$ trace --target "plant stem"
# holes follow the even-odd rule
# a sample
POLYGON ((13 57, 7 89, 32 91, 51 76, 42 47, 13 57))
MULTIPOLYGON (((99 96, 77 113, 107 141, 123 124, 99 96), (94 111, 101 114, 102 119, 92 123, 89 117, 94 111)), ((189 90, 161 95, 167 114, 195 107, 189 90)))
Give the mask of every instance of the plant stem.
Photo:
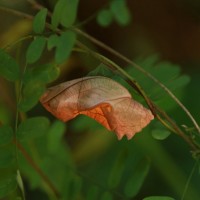
POLYGON ((183 138, 190 146, 195 152, 198 148, 194 143, 192 139, 185 134, 184 133, 173 121, 168 115, 159 108, 149 99, 140 85, 128 74, 119 66, 115 63, 104 56, 101 55, 91 50, 86 46, 80 42, 77 42, 77 45, 84 50, 99 60, 111 69, 111 70, 116 69, 117 69, 121 76, 122 75, 128 83, 138 91, 140 95, 144 98, 155 117, 167 128, 169 128, 169 130, 174 132, 183 138), (157 113, 158 112, 167 120, 170 125, 171 123, 171 128, 157 113))
POLYGON ((20 42, 25 41, 23 40, 29 39, 33 37, 33 35, 28 35, 26 36, 25 36, 14 42, 7 45, 2 48, 3 49, 5 50, 8 49, 12 47, 20 42))
POLYGON ((181 200, 184 200, 186 193, 188 189, 190 183, 193 175, 194 175, 195 170, 198 165, 198 161, 199 160, 195 161, 195 163, 191 171, 187 181, 182 195, 181 200))
POLYGON ((34 161, 28 154, 24 148, 19 142, 15 141, 15 143, 18 148, 29 163, 35 170, 38 174, 51 190, 53 193, 56 199, 59 199, 60 197, 60 196, 57 190, 50 180, 49 179, 38 166, 34 161))
MULTIPOLYGON (((148 72, 128 58, 118 52, 95 38, 79 29, 75 28, 71 28, 71 30, 72 30, 88 39, 95 44, 121 59, 127 63, 130 64, 146 75, 146 76, 150 78, 167 92, 185 112, 191 120, 193 123, 199 134, 200 134, 200 128, 198 124, 189 111, 177 98, 169 89, 153 76, 148 72)), ((163 115, 172 126, 178 135, 179 135, 191 146, 193 150, 197 150, 196 146, 190 138, 185 135, 182 131, 173 121, 167 114, 156 107, 159 112, 163 115)), ((3 10, 25 18, 28 19, 32 20, 33 16, 28 14, 22 13, 22 12, 7 8, 0 6, 0 10, 3 10)), ((148 98, 144 98, 147 102, 153 113, 154 109, 155 110, 154 106, 155 106, 148 98)), ((135 85, 135 81, 133 81, 131 76, 131 83, 136 86, 133 88, 137 88, 137 85, 135 85)), ((37 3, 34 1, 29 0, 29 2, 32 2, 32 4, 37 3)), ((51 28, 50 24, 46 23, 48 24, 46 24, 48 28, 51 28)), ((141 90, 139 88, 139 91, 137 90, 140 94, 141 90)), ((39 9, 43 7, 41 6, 40 5, 39 9)), ((121 70, 123 69, 119 67, 120 71, 121 70)), ((144 94, 143 92, 142 96, 145 97, 146 95, 144 96, 143 96, 144 94)), ((91 50, 90 53, 92 52, 91 50)))
POLYGON ((110 47, 102 42, 98 40, 90 35, 77 28, 73 28, 74 31, 79 34, 90 40, 92 42, 105 50, 106 50, 117 57, 129 64, 131 65, 144 74, 151 79, 156 83, 171 96, 172 99, 182 108, 193 123, 199 134, 200 134, 200 128, 198 124, 190 112, 182 103, 168 88, 157 79, 151 74, 138 65, 128 58, 110 47))

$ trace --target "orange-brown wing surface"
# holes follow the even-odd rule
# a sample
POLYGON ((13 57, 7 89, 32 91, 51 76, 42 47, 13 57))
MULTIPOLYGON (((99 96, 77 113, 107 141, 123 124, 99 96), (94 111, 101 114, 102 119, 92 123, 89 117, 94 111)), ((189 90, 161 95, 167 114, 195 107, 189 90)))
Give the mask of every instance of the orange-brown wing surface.
POLYGON ((44 107, 56 117, 63 121, 67 121, 75 117, 80 114, 86 115, 94 119, 100 123, 109 130, 114 131, 117 135, 118 139, 121 139, 125 134, 128 139, 132 138, 136 132, 139 132, 143 128, 154 118, 150 110, 146 109, 139 103, 133 100, 128 90, 118 83, 109 78, 98 76, 89 77, 81 78, 66 82, 53 87, 48 89, 45 93, 40 100, 44 107))

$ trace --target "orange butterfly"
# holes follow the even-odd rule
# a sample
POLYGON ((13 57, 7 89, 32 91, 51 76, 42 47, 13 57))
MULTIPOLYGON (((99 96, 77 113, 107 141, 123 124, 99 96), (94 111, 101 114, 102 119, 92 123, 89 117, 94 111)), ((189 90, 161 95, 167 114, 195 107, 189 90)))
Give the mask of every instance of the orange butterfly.
POLYGON ((131 95, 126 88, 121 85, 115 81, 109 78, 100 76, 93 76, 89 77, 81 78, 62 83, 56 86, 49 88, 40 100, 44 107, 56 117, 61 120, 65 122, 75 117, 80 114, 83 114, 89 116, 97 121, 109 130, 114 131, 117 135, 118 139, 121 139, 125 134, 129 140, 138 132, 148 124, 154 117, 151 112, 151 111, 145 108, 139 103, 132 99, 131 95))

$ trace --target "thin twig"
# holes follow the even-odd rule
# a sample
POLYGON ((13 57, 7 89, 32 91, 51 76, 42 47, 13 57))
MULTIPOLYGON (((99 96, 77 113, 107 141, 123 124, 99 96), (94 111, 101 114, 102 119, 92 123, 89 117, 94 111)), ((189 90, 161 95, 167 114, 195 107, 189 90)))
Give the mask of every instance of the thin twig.
POLYGON ((91 50, 81 42, 77 42, 77 45, 84 50, 99 60, 111 69, 111 70, 116 69, 125 79, 128 83, 139 91, 140 95, 142 95, 148 105, 155 117, 157 117, 158 120, 170 130, 174 132, 184 139, 190 146, 195 152, 198 149, 194 143, 191 139, 191 138, 186 135, 174 122, 170 117, 153 103, 147 96, 142 88, 134 79, 115 63, 107 58, 91 50), (168 122, 173 128, 173 129, 167 125, 167 127, 166 124, 163 120, 164 119, 160 118, 157 112, 159 112, 168 122), (127 80, 128 78, 128 82, 127 80))
POLYGON ((194 175, 194 173, 198 165, 198 161, 195 161, 195 163, 191 171, 187 181, 182 195, 181 200, 184 200, 186 194, 190 183, 193 175, 194 175))
POLYGON ((191 120, 193 123, 198 132, 200 133, 200 128, 198 124, 190 112, 182 103, 168 88, 157 79, 151 74, 138 65, 128 58, 110 47, 104 43, 98 40, 92 36, 88 34, 77 28, 73 28, 74 31, 79 34, 90 40, 92 42, 105 50, 106 50, 112 54, 123 60, 127 63, 133 66, 138 70, 140 71, 155 82, 156 83, 171 96, 174 100, 185 112, 191 120))
MULTIPOLYGON (((200 133, 200 129, 197 123, 193 117, 184 105, 177 99, 174 94, 154 77, 149 73, 129 59, 113 49, 95 38, 84 32, 76 28, 71 29, 75 31, 78 33, 91 41, 97 45, 108 51, 114 55, 120 58, 129 64, 131 64, 132 65, 152 79, 162 87, 178 104, 186 113, 192 121, 194 124, 199 133, 200 133), (172 97, 174 96, 175 98, 172 97)), ((167 116, 167 121, 169 121, 171 122, 175 130, 179 132, 181 134, 179 134, 187 143, 191 146, 193 150, 196 150, 197 149, 193 142, 185 135, 173 121, 172 119, 159 109, 159 112, 163 114, 166 118, 167 116)), ((21 13, 23 12, 12 10, 14 9, 5 8, 1 6, 0 5, 0 10, 3 10, 25 18, 32 19, 33 19, 33 16, 27 14, 21 13)), ((147 97, 147 104, 148 102, 149 101, 149 104, 148 104, 152 109, 153 103, 152 105, 147 97)), ((47 25, 50 29, 50 25, 48 23, 47 25)))
POLYGON ((29 155, 22 145, 19 142, 15 141, 15 143, 18 148, 29 163, 35 170, 38 174, 44 181, 52 191, 55 195, 58 200, 60 197, 60 193, 59 195, 58 191, 49 179, 43 172, 39 167, 29 155))

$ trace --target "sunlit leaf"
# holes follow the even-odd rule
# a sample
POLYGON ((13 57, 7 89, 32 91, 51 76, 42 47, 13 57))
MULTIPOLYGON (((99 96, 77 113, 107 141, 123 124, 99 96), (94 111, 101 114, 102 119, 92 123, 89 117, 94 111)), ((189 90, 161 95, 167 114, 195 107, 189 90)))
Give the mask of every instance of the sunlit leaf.
POLYGON ((118 139, 121 139, 125 134, 129 140, 138 132, 140 131, 154 118, 150 111, 142 106, 141 104, 133 100, 128 90, 118 83, 109 78, 98 76, 89 77, 81 78, 66 82, 48 89, 45 94, 41 97, 40 101, 46 109, 59 119, 63 121, 67 121, 75 117, 80 114, 86 115, 96 120, 97 121, 109 130, 114 131, 117 135, 118 139))
POLYGON ((98 24, 104 27, 106 27, 110 25, 113 19, 113 17, 111 11, 109 10, 103 9, 105 10, 102 10, 98 13, 97 18, 97 20, 98 24))
POLYGON ((19 140, 29 139, 31 138, 40 136, 46 133, 47 133, 49 126, 49 120, 47 118, 43 117, 32 117, 34 118, 29 118, 22 122, 20 124, 17 131, 17 136, 19 140))
POLYGON ((20 71, 19 72, 19 67, 15 60, 9 55, 4 51, 1 48, 0 50, 0 75, 4 77, 6 79, 10 81, 15 81, 19 79, 20 71))
POLYGON ((33 23, 33 31, 36 33, 40 34, 44 31, 46 19, 47 14, 47 10, 48 9, 44 8, 42 9, 38 12, 34 18, 33 23))
POLYGON ((158 140, 163 140, 167 138, 171 133, 165 129, 153 129, 152 132, 153 139, 154 138, 158 140))
POLYGON ((12 141, 11 140, 13 139, 13 130, 10 126, 6 125, 2 125, 1 127, 0 125, 0 146, 8 143, 12 141))
POLYGON ((124 25, 122 26, 129 24, 131 19, 130 11, 129 10, 125 0, 112 0, 111 5, 111 10, 115 19, 119 25, 124 25))
POLYGON ((46 38, 42 36, 37 36, 30 44, 27 50, 26 55, 26 59, 27 63, 31 63, 30 64, 35 62, 38 61, 42 54, 45 48, 46 42, 46 38))
POLYGON ((59 39, 56 49, 55 57, 56 63, 60 64, 61 63, 68 59, 74 46, 76 39, 76 34, 74 32, 70 31, 65 31, 67 32, 63 32, 59 38, 59 39))
POLYGON ((19 188, 24 198, 25 196, 25 191, 23 181, 19 170, 17 170, 17 174, 16 179, 18 184, 18 188, 19 188))

